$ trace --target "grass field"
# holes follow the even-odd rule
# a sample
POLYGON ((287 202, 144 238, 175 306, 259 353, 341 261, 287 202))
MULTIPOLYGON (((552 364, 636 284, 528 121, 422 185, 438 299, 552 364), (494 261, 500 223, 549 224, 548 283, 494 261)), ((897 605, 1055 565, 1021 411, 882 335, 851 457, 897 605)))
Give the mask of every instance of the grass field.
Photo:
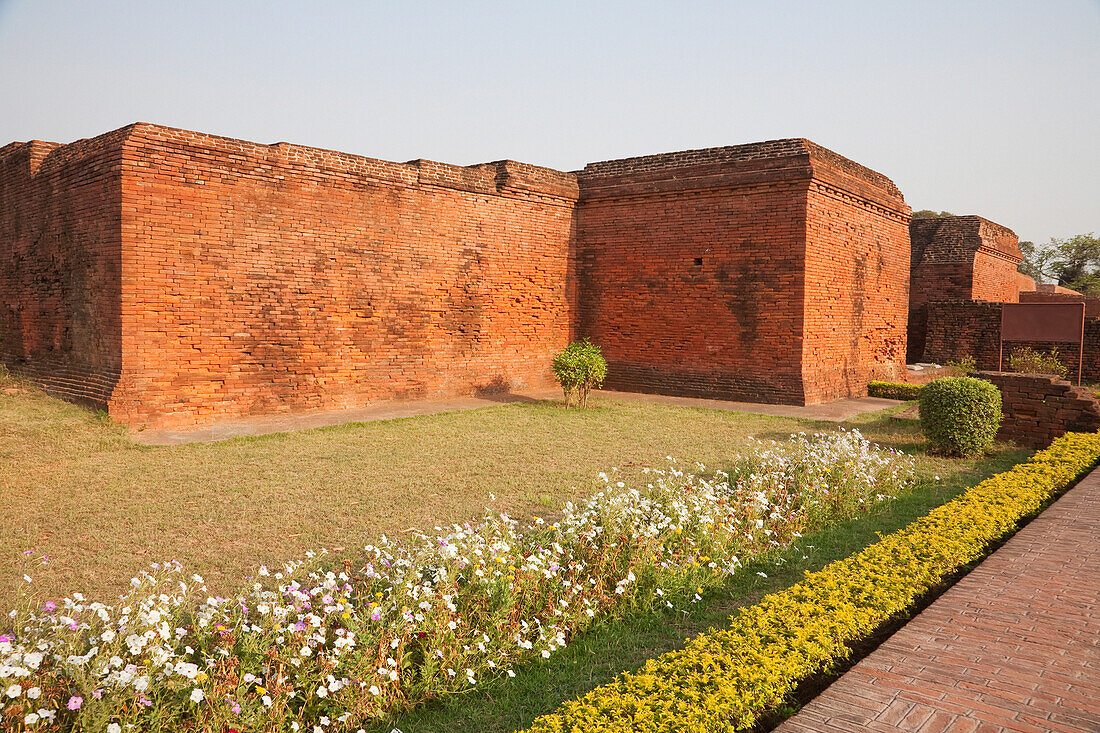
MULTIPOLYGON (((504 405, 491 408, 210 443, 168 447, 141 447, 105 418, 32 391, 0 395, 0 503, 6 510, 0 529, 0 599, 10 599, 23 584, 22 550, 37 549, 51 556, 48 570, 34 572, 36 593, 44 597, 77 591, 103 599, 122 589, 135 571, 156 560, 176 559, 206 577, 213 591, 232 592, 262 563, 275 564, 320 546, 351 550, 386 533, 394 535, 478 516, 496 494, 495 506, 520 516, 551 513, 569 497, 590 493, 596 473, 618 465, 628 476, 646 465, 662 465, 667 454, 717 467, 744 446, 748 436, 783 439, 793 432, 836 428, 833 424, 597 398, 593 410, 565 411, 555 402, 504 405)), ((851 422, 874 441, 912 452, 923 443, 915 424, 894 420, 878 413, 851 422)), ((926 480, 939 473, 949 485, 974 482, 987 471, 973 472, 979 462, 920 457, 917 469, 926 480)))

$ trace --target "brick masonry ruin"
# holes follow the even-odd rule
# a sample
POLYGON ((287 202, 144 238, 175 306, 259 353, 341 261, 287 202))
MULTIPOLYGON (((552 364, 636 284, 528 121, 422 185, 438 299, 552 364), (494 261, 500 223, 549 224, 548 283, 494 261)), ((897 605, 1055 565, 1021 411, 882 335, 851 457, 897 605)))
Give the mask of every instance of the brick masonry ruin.
MULTIPOLYGON (((978 216, 953 216, 912 220, 910 224, 911 252, 911 276, 908 324, 908 359, 910 363, 937 358, 926 353, 926 335, 929 328, 929 303, 947 301, 1020 302, 1020 290, 1035 290, 1035 282, 1016 271, 1022 259, 1017 236, 1010 229, 978 216)), ((942 325, 932 321, 932 328, 942 325)))
POLYGON ((61 396, 102 406, 123 423, 161 427, 199 425, 230 417, 301 409, 358 407, 378 401, 550 387, 552 354, 577 337, 588 336, 603 347, 611 366, 610 387, 642 391, 800 404, 863 394, 869 379, 895 379, 903 374, 909 277, 909 207, 889 179, 808 141, 795 139, 594 163, 573 174, 507 160, 465 167, 423 160, 395 163, 284 143, 270 146, 141 123, 66 145, 36 141, 0 147, 0 327, 4 363, 61 396))
POLYGON ((1054 375, 1017 374, 984 371, 970 374, 994 383, 1001 392, 1004 417, 998 436, 1001 440, 1010 440, 1026 446, 1040 448, 1048 446, 1055 438, 1072 431, 1093 432, 1100 428, 1100 404, 1089 389, 1075 386, 1054 375))

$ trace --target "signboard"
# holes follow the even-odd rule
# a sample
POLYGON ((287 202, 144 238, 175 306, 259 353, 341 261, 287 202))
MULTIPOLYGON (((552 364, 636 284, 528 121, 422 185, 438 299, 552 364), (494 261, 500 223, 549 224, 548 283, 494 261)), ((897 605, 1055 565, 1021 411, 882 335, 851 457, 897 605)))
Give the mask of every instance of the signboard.
POLYGON ((1082 373, 1085 304, 1081 301, 1067 303, 1002 303, 1000 350, 998 371, 1002 367, 1004 342, 1042 342, 1075 343, 1079 346, 1078 384, 1080 385, 1082 373))

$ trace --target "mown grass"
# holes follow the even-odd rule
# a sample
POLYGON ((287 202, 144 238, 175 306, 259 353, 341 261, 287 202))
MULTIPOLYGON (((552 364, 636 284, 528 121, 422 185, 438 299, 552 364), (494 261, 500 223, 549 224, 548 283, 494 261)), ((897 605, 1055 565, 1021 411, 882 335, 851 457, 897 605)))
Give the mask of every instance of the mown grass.
MULTIPOLYGON (((528 727, 537 716, 554 711, 564 701, 578 697, 622 672, 636 670, 648 659, 683 646, 687 638, 709 629, 725 627, 739 607, 754 603, 762 596, 798 583, 806 572, 818 570, 829 563, 848 556, 877 541, 880 536, 901 528, 985 478, 1007 469, 1026 458, 1031 452, 1002 446, 994 455, 957 467, 938 481, 928 475, 913 489, 887 505, 877 507, 871 515, 836 525, 808 537, 796 548, 781 557, 749 564, 720 590, 709 595, 689 614, 666 612, 637 612, 627 617, 615 619, 579 636, 549 659, 539 659, 517 670, 515 679, 488 679, 466 693, 433 703, 367 728, 369 733, 444 731, 455 733, 503 733, 528 727)), ((861 426, 866 434, 891 433, 899 437, 907 432, 894 429, 897 422, 880 416, 861 426)), ((929 468, 928 458, 921 461, 929 468)))
MULTIPOLYGON (((105 599, 124 588, 132 574, 152 561, 174 559, 206 577, 212 590, 232 593, 261 563, 273 565, 319 547, 349 551, 378 538, 479 516, 495 494, 494 507, 521 516, 551 512, 568 499, 591 492, 596 473, 618 465, 629 478, 647 465, 662 465, 666 455, 716 466, 743 447, 748 436, 783 438, 793 432, 835 428, 834 424, 594 397, 592 409, 565 411, 554 400, 209 443, 167 447, 143 447, 105 418, 9 380, 0 391, 0 502, 7 514, 0 526, 0 601, 11 598, 23 585, 22 549, 38 549, 51 557, 50 568, 34 572, 36 593, 45 597, 78 591, 105 599)), ((855 420, 872 440, 906 450, 918 450, 923 442, 915 425, 888 419, 855 420)), ((967 462, 919 458, 921 475, 951 475, 967 468, 967 462)))

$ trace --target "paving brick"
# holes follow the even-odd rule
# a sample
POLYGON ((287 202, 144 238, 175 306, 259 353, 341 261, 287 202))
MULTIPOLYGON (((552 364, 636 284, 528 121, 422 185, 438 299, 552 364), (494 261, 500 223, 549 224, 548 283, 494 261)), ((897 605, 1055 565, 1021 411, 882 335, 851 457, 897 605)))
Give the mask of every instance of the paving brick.
POLYGON ((802 715, 824 720, 835 711, 870 721, 891 724, 898 730, 918 730, 922 710, 934 711, 920 721, 931 729, 957 731, 1100 731, 1100 628, 1100 572, 1100 472, 1094 471, 931 605, 776 730, 781 733, 803 732, 802 715), (1033 625, 1034 608, 1038 607, 1043 623, 1033 625), (937 684, 929 672, 946 677, 937 684), (1016 623, 1031 633, 1017 632, 1016 623), (890 660, 886 672, 881 656, 890 660), (959 674, 951 679, 952 666, 959 674))

